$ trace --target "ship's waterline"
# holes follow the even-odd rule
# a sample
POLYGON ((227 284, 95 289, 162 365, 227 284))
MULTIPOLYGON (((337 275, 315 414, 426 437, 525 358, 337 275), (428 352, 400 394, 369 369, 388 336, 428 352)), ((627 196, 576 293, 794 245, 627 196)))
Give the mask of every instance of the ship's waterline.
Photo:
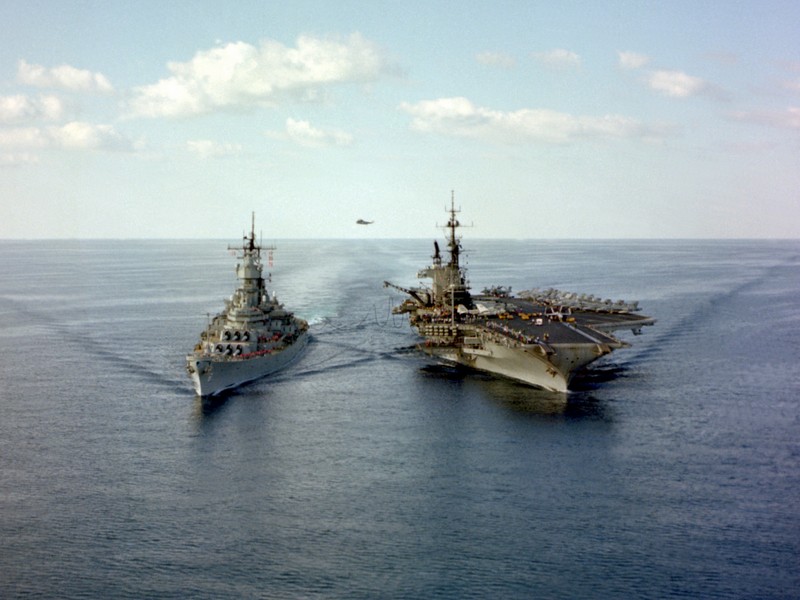
POLYGON ((205 359, 195 359, 192 355, 188 359, 188 369, 196 394, 202 397, 216 394, 256 380, 281 370, 297 359, 305 348, 310 336, 306 331, 301 331, 293 343, 277 354, 260 356, 238 360, 234 360, 224 363, 224 367, 220 369, 220 363, 209 358, 205 359))

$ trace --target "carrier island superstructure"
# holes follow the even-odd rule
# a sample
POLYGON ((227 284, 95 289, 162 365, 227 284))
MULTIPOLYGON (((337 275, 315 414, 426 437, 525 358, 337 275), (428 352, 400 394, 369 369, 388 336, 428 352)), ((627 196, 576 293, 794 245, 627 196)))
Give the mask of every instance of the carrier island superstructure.
POLYGON ((236 251, 239 262, 236 267, 238 286, 233 295, 225 303, 224 309, 210 320, 193 352, 187 356, 186 368, 190 376, 197 394, 202 397, 209 396, 270 374, 284 367, 299 355, 308 341, 308 325, 306 321, 296 317, 281 304, 274 293, 270 296, 266 287, 261 259, 262 246, 256 242, 253 215, 250 235, 244 235, 242 246, 228 249, 236 251))
POLYGON ((510 288, 492 287, 477 295, 471 294, 465 271, 459 261, 462 248, 457 231, 460 225, 453 198, 446 227, 449 259, 445 262, 435 241, 431 266, 418 272, 418 279, 431 279, 431 286, 404 288, 388 282, 383 283, 410 296, 392 311, 397 314, 408 314, 410 323, 425 340, 418 348, 432 357, 516 380, 550 391, 566 392, 576 374, 590 363, 628 344, 612 335, 614 330, 629 329, 638 334, 643 326, 654 325, 655 319, 637 314, 639 303, 605 300, 588 295, 560 291, 555 289, 533 290, 512 295, 510 288))

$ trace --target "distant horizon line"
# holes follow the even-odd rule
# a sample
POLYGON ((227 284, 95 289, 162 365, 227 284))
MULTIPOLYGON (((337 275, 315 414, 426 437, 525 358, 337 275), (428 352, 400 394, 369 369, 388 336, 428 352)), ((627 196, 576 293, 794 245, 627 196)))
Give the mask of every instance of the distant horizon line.
MULTIPOLYGON (((470 237, 469 241, 711 241, 800 241, 800 236, 796 237, 524 237, 470 237)), ((68 241, 93 242, 98 241, 197 241, 229 241, 242 239, 237 237, 54 237, 30 238, 0 237, 0 242, 45 242, 68 241)), ((389 237, 269 237, 265 236, 258 239, 293 241, 398 241, 427 240, 435 236, 389 237)))

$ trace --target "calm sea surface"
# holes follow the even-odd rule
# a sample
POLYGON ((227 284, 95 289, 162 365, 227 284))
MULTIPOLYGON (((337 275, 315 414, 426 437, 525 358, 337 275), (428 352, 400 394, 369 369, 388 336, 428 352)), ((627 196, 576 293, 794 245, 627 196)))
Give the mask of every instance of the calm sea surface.
POLYGON ((437 366, 411 349, 416 339, 405 320, 388 311, 403 298, 381 284, 414 285, 416 271, 430 262, 431 243, 418 241, 277 241, 272 287, 287 306, 312 323, 313 340, 303 358, 288 370, 205 405, 195 398, 184 370, 184 357, 235 285, 235 259, 226 252, 227 241, 0 241, 0 598, 38 598, 800 598, 800 241, 465 241, 471 286, 552 287, 638 301, 659 322, 593 368, 570 395, 547 394, 515 383, 437 366))

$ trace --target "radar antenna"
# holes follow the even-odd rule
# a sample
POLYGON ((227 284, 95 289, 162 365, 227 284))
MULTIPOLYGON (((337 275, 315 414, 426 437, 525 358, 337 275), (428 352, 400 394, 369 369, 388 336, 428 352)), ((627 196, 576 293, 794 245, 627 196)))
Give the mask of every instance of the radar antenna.
POLYGON ((249 248, 251 251, 254 250, 255 246, 255 234, 254 230, 255 214, 253 210, 251 213, 251 224, 250 243, 249 248))
POLYGON ((461 209, 455 209, 454 198, 454 191, 451 190, 451 206, 448 212, 450 213, 450 217, 446 227, 449 229, 449 234, 448 245, 451 257, 450 266, 459 267, 459 257, 461 249, 460 238, 456 235, 456 231, 461 225, 456 216, 457 213, 461 212, 461 209))

